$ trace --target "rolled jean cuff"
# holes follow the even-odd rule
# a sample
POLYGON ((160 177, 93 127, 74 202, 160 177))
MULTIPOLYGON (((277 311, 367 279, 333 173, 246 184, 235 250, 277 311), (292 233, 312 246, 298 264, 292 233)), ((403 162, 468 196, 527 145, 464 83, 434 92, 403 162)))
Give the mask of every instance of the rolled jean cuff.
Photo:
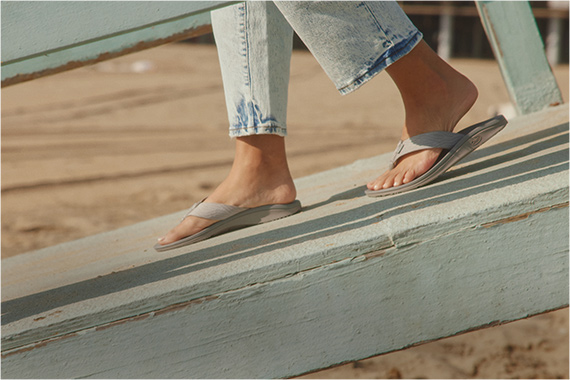
POLYGON ((401 41, 384 52, 369 68, 365 69, 364 73, 353 80, 350 84, 337 88, 338 91, 343 95, 353 92, 396 61, 409 53, 423 38, 423 34, 416 29, 416 32, 407 39, 401 41))
POLYGON ((283 137, 287 137, 287 129, 284 127, 272 125, 258 125, 256 126, 249 126, 245 127, 241 126, 231 126, 229 132, 229 136, 232 138, 248 136, 260 135, 265 134, 277 135, 283 137))

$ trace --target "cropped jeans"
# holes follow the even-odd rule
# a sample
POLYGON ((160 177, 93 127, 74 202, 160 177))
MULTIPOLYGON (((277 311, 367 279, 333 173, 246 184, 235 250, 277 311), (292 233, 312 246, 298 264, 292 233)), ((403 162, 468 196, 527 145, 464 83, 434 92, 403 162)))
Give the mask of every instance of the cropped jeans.
POLYGON ((355 90, 391 64, 411 51, 422 38, 421 34, 408 18, 395 1, 346 2, 342 1, 250 1, 212 11, 212 22, 222 73, 231 137, 265 134, 286 135, 287 102, 293 30, 298 34, 342 95, 355 90))

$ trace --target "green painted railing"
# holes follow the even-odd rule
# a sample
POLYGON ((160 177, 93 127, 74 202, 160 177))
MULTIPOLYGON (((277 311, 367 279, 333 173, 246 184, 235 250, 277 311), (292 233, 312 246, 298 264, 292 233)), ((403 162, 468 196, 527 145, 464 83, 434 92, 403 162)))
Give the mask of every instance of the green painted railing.
POLYGON ((477 6, 482 22, 498 63, 511 99, 519 114, 528 114, 563 102, 561 94, 545 54, 544 45, 539 32, 529 3, 525 1, 477 1, 477 6))
POLYGON ((232 2, 225 1, 34 1, 2 1, 1 6, 2 74, 2 87, 10 85, 94 63, 166 43, 193 37, 211 31, 209 11, 232 2))

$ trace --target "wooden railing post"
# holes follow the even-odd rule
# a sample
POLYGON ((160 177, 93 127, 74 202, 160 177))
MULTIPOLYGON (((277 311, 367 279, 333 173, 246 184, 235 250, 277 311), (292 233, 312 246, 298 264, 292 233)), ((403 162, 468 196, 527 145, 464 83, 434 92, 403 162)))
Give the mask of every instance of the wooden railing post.
POLYGON ((477 1, 476 3, 482 23, 498 63, 510 97, 519 114, 528 114, 563 102, 561 94, 545 54, 544 46, 528 1, 477 1))

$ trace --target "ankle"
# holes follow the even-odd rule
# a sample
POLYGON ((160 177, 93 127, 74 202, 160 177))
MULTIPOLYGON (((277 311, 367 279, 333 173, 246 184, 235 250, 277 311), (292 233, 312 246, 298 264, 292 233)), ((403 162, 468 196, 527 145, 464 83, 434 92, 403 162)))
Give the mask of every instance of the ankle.
POLYGON ((236 205, 246 207, 254 207, 265 204, 274 203, 290 203, 296 199, 296 191, 294 183, 288 167, 286 163, 280 160, 276 162, 269 160, 236 160, 227 178, 220 187, 221 193, 227 195, 231 194, 236 205))
POLYGON ((296 192, 292 177, 289 170, 286 157, 284 138, 279 136, 271 135, 257 135, 236 138, 236 153, 233 165, 227 178, 213 193, 208 199, 213 202, 230 204, 243 207, 254 207, 267 204, 278 203, 289 203, 295 200, 296 192))
POLYGON ((289 171, 280 171, 262 172, 243 170, 232 170, 228 176, 208 198, 210 202, 230 204, 235 206, 251 208, 268 204, 284 204, 292 202, 296 199, 296 191, 295 186, 289 171))

